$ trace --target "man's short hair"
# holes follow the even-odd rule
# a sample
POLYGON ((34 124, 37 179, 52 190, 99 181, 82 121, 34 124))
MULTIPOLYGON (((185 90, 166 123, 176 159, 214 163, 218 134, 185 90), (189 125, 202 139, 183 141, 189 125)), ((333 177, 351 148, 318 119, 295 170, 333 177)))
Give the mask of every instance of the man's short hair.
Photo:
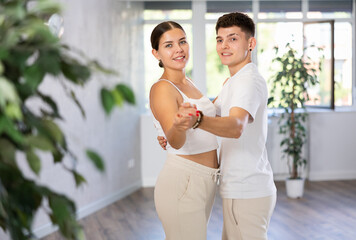
POLYGON ((255 25, 252 19, 247 15, 243 13, 239 12, 235 12, 231 13, 225 14, 218 19, 215 29, 216 29, 216 33, 217 35, 219 29, 222 28, 226 28, 236 26, 240 28, 246 35, 247 38, 252 37, 254 37, 255 33, 255 25))

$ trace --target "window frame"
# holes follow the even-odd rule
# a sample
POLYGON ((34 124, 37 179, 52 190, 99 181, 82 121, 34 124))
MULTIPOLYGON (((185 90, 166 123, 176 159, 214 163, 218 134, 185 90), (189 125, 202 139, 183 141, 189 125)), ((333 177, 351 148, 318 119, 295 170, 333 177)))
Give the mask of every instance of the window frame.
MULTIPOLYGON (((191 1, 192 19, 181 20, 177 19, 170 19, 168 20, 176 21, 183 24, 191 24, 193 31, 193 56, 198 56, 200 58, 194 57, 193 60, 193 69, 194 69, 192 77, 197 86, 204 95, 207 93, 206 72, 206 55, 205 32, 206 24, 215 24, 217 19, 206 19, 205 14, 207 11, 207 2, 210 0, 202 0, 200 1, 191 1)), ((301 4, 302 18, 291 19, 283 17, 262 19, 258 18, 259 8, 260 7, 259 0, 251 0, 252 4, 252 9, 253 19, 256 25, 259 23, 286 22, 301 22, 303 25, 312 22, 320 22, 333 20, 334 23, 343 22, 349 22, 352 27, 352 68, 351 66, 352 84, 351 89, 352 101, 351 106, 339 106, 335 107, 335 100, 334 95, 335 93, 334 82, 331 96, 333 100, 330 109, 335 110, 356 110, 356 82, 355 78, 356 72, 356 64, 355 21, 355 12, 356 4, 355 0, 352 0, 352 10, 350 18, 308 18, 309 4, 309 0, 301 0, 301 4)), ((163 20, 147 20, 143 19, 143 24, 158 24, 163 20)), ((258 65, 257 57, 257 53, 255 50, 252 57, 254 62, 258 65)), ((333 80, 335 77, 335 73, 333 70, 332 76, 333 80)), ((323 107, 313 106, 313 108, 321 108, 323 107)), ((258 38, 257 33, 255 38, 258 38)), ((335 65, 333 64, 333 69, 335 65)))

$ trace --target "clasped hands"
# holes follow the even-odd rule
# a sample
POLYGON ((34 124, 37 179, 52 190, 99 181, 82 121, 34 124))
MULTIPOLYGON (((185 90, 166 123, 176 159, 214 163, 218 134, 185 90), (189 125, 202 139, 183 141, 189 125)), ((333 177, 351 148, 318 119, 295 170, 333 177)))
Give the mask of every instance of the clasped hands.
POLYGON ((177 112, 175 116, 173 121, 173 125, 176 129, 181 131, 185 131, 189 129, 194 125, 197 120, 197 118, 199 115, 195 104, 192 104, 188 102, 184 102, 186 103, 182 103, 177 112))
MULTIPOLYGON (((175 116, 173 121, 173 125, 177 130, 182 131, 186 131, 191 128, 195 123, 196 122, 199 115, 195 104, 192 104, 188 102, 184 102, 186 103, 182 103, 177 112, 175 116)), ((158 136, 157 139, 159 143, 164 150, 166 150, 167 140, 162 136, 158 136)))

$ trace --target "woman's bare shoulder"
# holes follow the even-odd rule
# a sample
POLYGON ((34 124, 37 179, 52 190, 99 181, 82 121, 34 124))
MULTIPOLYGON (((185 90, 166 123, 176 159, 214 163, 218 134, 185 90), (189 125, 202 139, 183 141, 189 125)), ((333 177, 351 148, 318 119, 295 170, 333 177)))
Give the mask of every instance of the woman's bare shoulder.
POLYGON ((179 93, 175 88, 173 85, 166 81, 158 81, 152 85, 150 92, 150 100, 165 101, 169 101, 169 99, 177 101, 176 100, 178 99, 180 94, 179 93))

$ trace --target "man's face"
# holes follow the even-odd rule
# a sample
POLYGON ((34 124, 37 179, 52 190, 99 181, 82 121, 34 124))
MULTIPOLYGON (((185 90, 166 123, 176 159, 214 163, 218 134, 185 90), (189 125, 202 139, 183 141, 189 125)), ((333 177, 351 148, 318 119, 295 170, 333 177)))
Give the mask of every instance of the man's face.
POLYGON ((245 33, 241 31, 240 27, 233 26, 226 28, 219 28, 216 39, 217 40, 216 49, 217 52, 223 65, 227 65, 231 73, 231 68, 239 68, 239 65, 243 64, 247 59, 249 55, 250 57, 249 51, 251 42, 249 37, 247 40, 245 33))

